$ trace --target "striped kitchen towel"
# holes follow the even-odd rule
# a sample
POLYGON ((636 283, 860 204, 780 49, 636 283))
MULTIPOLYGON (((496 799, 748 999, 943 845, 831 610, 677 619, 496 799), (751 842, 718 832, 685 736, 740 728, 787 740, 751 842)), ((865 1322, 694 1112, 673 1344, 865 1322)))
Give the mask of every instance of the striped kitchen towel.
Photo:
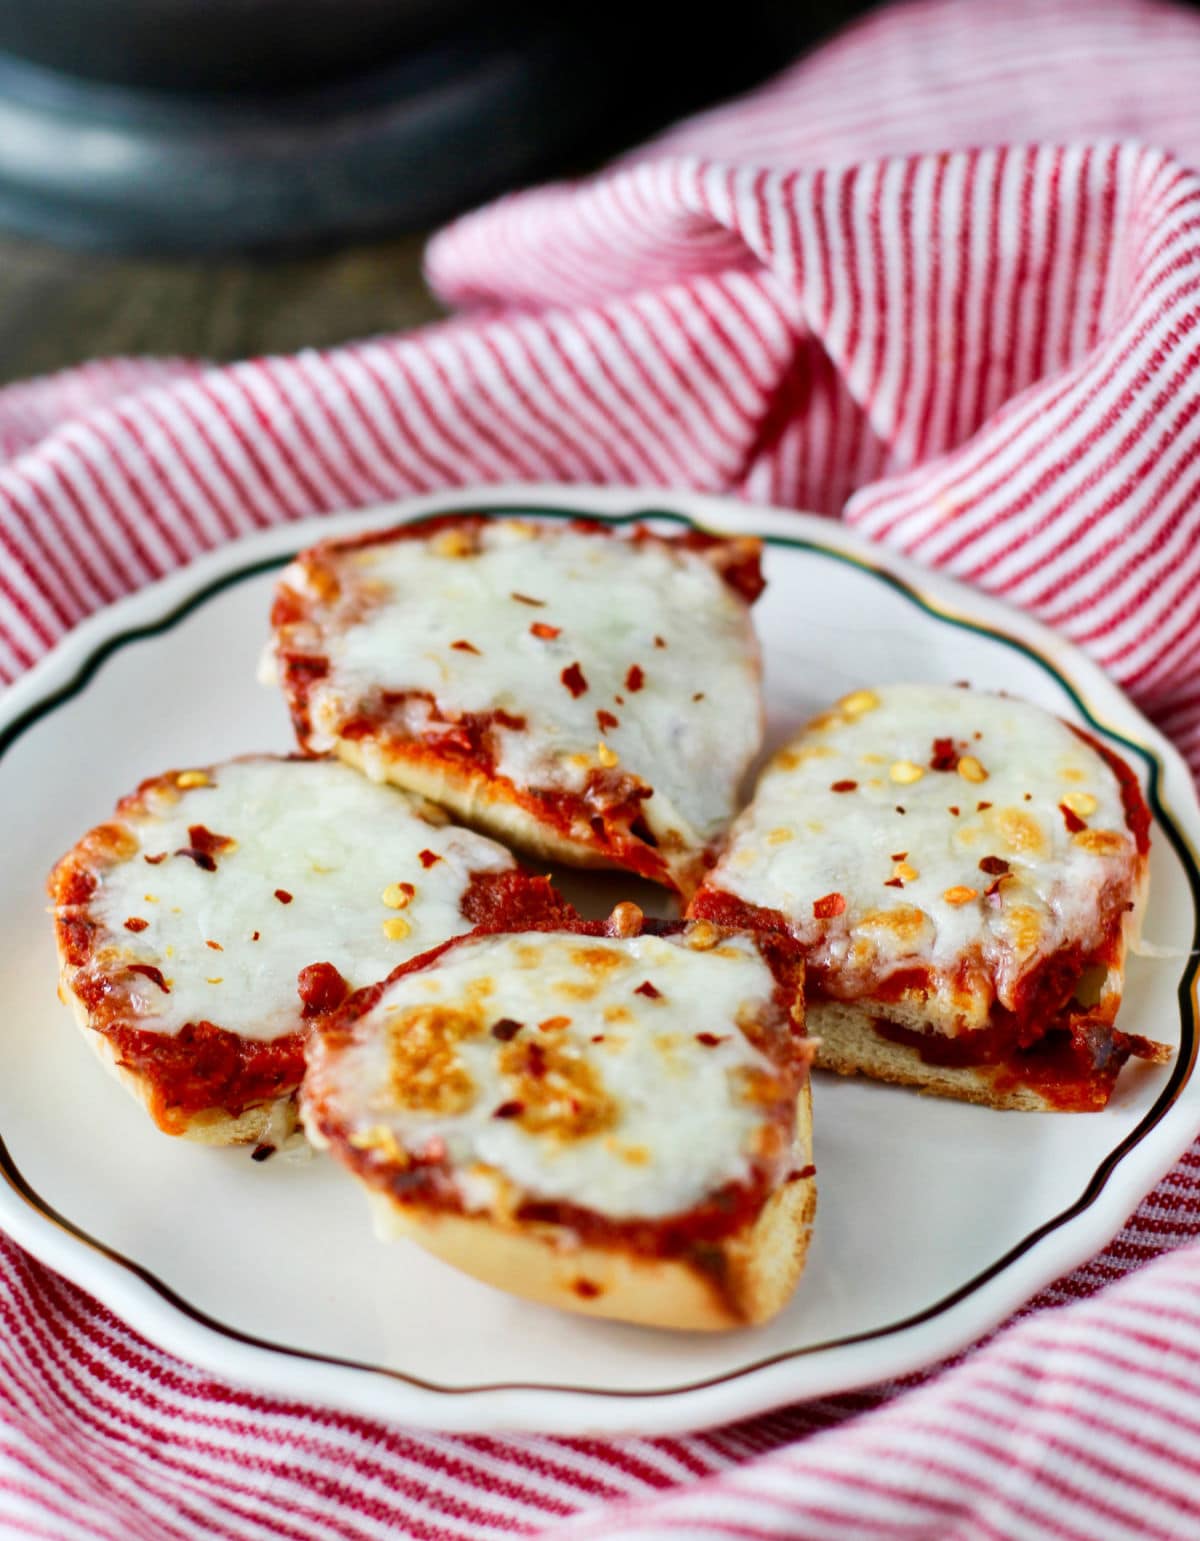
MULTIPOLYGON (((241 533, 318 513, 471 482, 548 479, 716 490, 847 519, 869 537, 1022 605, 1088 650, 1200 766, 1200 13, 1148 0, 920 0, 877 12, 755 94, 674 128, 595 179, 516 194, 454 224, 430 244, 428 274, 453 319, 419 333, 212 370, 188 361, 110 361, 0 392, 0 679, 14 680, 87 613, 241 533)), ((1165 1180, 1109 1248, 964 1360, 914 1380, 683 1438, 612 1441, 422 1435, 233 1388, 170 1358, 0 1237, 0 1531, 66 1541, 497 1536, 1178 1537, 1200 1533, 1200 1148, 1165 1180)))

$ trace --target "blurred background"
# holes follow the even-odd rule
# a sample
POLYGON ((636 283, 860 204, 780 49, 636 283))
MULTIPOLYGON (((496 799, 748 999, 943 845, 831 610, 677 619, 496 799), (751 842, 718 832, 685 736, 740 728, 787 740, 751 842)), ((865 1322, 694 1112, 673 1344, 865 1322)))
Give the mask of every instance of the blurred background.
POLYGON ((603 7, 572 7, 521 0, 499 7, 474 0, 0 0, 0 383, 101 356, 146 353, 224 360, 407 328, 439 313, 419 273, 424 240, 439 224, 483 200, 543 178, 584 174, 672 120, 754 85, 869 7, 865 0, 798 4, 751 0, 710 12, 669 0, 612 0, 603 7))

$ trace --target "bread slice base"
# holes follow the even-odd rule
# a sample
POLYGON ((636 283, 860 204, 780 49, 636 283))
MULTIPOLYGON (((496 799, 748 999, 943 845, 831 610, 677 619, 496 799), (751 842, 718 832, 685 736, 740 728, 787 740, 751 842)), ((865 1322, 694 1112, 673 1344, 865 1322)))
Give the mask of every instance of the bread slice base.
MULTIPOLYGON (((578 868, 606 870, 632 871, 628 864, 541 822, 482 773, 466 771, 452 764, 432 764, 415 757, 364 754, 360 741, 338 738, 333 750, 343 762, 372 778, 382 769, 388 782, 406 791, 417 793, 442 806, 461 823, 514 846, 526 854, 578 868)), ((654 851, 670 875, 638 872, 640 876, 676 889, 687 898, 699 880, 701 864, 698 855, 672 860, 669 855, 654 851)))
MULTIPOLYGON (((713 1246, 718 1256, 710 1273, 683 1259, 653 1258, 620 1249, 575 1243, 561 1228, 547 1225, 505 1225, 487 1216, 465 1215, 401 1204, 383 1190, 369 1192, 377 1231, 383 1238, 407 1237, 454 1267, 506 1292, 562 1309, 649 1326, 694 1331, 718 1331, 758 1324, 777 1314, 791 1297, 804 1268, 816 1206, 816 1179, 807 1175, 786 1182, 773 1193, 752 1224, 713 1246)), ((812 1165, 811 1088, 806 1080, 798 1099, 794 1165, 800 1171, 812 1165)))
POLYGON ((204 1109, 190 1115, 179 1115, 165 1121, 156 1109, 155 1089, 152 1081, 122 1063, 113 1041, 90 1026, 87 1010, 63 981, 61 995, 68 1002, 81 1033, 105 1068, 141 1103, 157 1127, 165 1133, 210 1146, 268 1144, 277 1149, 297 1131, 299 1124, 295 1092, 245 1109, 236 1115, 221 1108, 204 1109))

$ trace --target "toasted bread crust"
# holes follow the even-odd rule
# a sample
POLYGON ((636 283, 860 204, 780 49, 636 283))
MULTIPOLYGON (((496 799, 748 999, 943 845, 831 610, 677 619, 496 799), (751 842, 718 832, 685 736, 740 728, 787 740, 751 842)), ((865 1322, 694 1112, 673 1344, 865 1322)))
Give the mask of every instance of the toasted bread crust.
MULTIPOLYGON (((406 1237, 453 1266, 494 1287, 537 1302, 583 1314, 651 1326, 693 1331, 718 1331, 759 1324, 776 1315, 789 1300, 803 1271, 816 1207, 816 1177, 802 1174, 778 1187, 750 1224, 722 1241, 706 1246, 704 1267, 689 1258, 652 1258, 615 1245, 578 1244, 562 1227, 529 1223, 502 1224, 493 1219, 401 1204, 387 1191, 368 1192, 378 1230, 383 1237, 406 1237)), ((812 1166, 811 1088, 806 1080, 798 1096, 794 1170, 803 1173, 812 1166)))
MULTIPOLYGON (((903 1016, 897 1004, 867 1001, 810 1000, 806 1006, 807 1027, 816 1044, 815 1067, 844 1075, 862 1074, 874 1079, 915 1088, 926 1094, 956 1099, 1000 1110, 1033 1111, 1063 1111, 1063 1104, 1034 1085, 1016 1082, 1005 1065, 944 1065, 929 1063, 914 1046, 889 1040, 876 1032, 875 1021, 890 1018, 908 1023, 915 1013, 903 1016)), ((1097 1009, 1102 1020, 1114 1022, 1121 1001, 1125 955, 1139 933, 1148 887, 1148 863, 1145 855, 1138 855, 1136 871, 1137 892, 1133 908, 1126 914, 1097 1009)), ((1073 1105, 1073 1111, 1098 1111, 1108 1103, 1113 1078, 1097 1078, 1093 1103, 1073 1105)))
POLYGON ((60 956, 60 989, 85 1040, 105 1067, 143 1106, 159 1129, 168 1134, 211 1146, 257 1144, 264 1143, 277 1147, 299 1129, 295 1092, 245 1109, 236 1115, 217 1109, 203 1110, 190 1115, 172 1111, 169 1115, 164 1112, 153 1081, 122 1062, 117 1048, 111 1039, 91 1026, 87 1009, 70 990, 68 967, 60 956))

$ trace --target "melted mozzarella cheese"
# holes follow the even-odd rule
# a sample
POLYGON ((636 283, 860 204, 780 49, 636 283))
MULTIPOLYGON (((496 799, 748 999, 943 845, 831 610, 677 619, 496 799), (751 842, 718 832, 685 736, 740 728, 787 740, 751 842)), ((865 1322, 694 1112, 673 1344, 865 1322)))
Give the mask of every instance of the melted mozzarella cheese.
POLYGON ((355 1042, 335 1048, 317 1043, 307 1097, 320 1099, 360 1147, 422 1152, 443 1141, 466 1209, 499 1210, 523 1197, 571 1203, 612 1218, 656 1218, 686 1212, 727 1182, 746 1179, 765 1115, 752 1090, 755 1076, 774 1077, 773 1066, 735 1024, 771 1001, 773 978, 750 939, 735 936, 703 953, 674 940, 645 936, 624 940, 531 933, 474 939, 461 943, 432 970, 401 976, 355 1028, 355 1042), (546 1057, 540 1079, 524 1069, 531 1047, 546 1057), (704 1031, 720 1041, 706 1045, 696 1036, 704 1031), (658 995, 638 992, 648 979, 658 995))
POLYGON ((844 988, 912 962, 949 970, 974 947, 990 967, 1001 1003, 1012 1006, 1014 986, 1030 960, 1076 941, 1091 948, 1102 942, 1100 894, 1106 885, 1129 885, 1137 845, 1126 825, 1120 784, 1103 758, 1054 716, 1021 701, 960 688, 896 685, 853 694, 798 735, 768 766, 707 885, 779 913, 844 988))
MULTIPOLYGON (((499 710, 525 721, 524 729, 497 728, 498 773, 518 785, 580 791, 596 766, 632 772, 655 789, 643 816, 658 836, 673 830, 692 848, 708 844, 732 817, 738 786, 762 739, 758 652, 746 605, 700 555, 655 541, 640 543, 524 521, 497 520, 484 527, 478 553, 456 556, 452 539, 403 539, 350 551, 339 557, 343 597, 366 600, 361 618, 320 638, 332 668, 310 693, 315 749, 332 749, 341 722, 381 691, 428 691, 446 714, 499 710)), ((410 728, 417 733, 431 708, 412 702, 410 728)), ((283 581, 303 589, 303 570, 296 566, 283 581)))
POLYGON ((130 1001, 137 1027, 172 1034, 189 1022, 208 1021, 251 1039, 266 1040, 299 1028, 298 973, 315 962, 331 962, 353 989, 375 982, 408 958, 470 928, 458 907, 472 872, 502 871, 515 865, 508 852, 483 836, 419 818, 420 801, 373 784, 336 762, 263 758, 229 762, 207 772, 212 784, 148 794, 148 812, 122 816, 138 847, 132 857, 104 870, 91 909, 105 929, 105 963, 124 960, 157 968, 169 986, 168 995, 149 976, 131 975, 130 1001), (206 870, 181 852, 192 844, 188 828, 198 825, 237 844, 214 855, 215 871, 206 870), (422 850, 439 858, 427 867, 420 858, 422 850), (412 884, 412 898, 392 885, 412 884), (129 918, 146 927, 127 929, 129 918))

